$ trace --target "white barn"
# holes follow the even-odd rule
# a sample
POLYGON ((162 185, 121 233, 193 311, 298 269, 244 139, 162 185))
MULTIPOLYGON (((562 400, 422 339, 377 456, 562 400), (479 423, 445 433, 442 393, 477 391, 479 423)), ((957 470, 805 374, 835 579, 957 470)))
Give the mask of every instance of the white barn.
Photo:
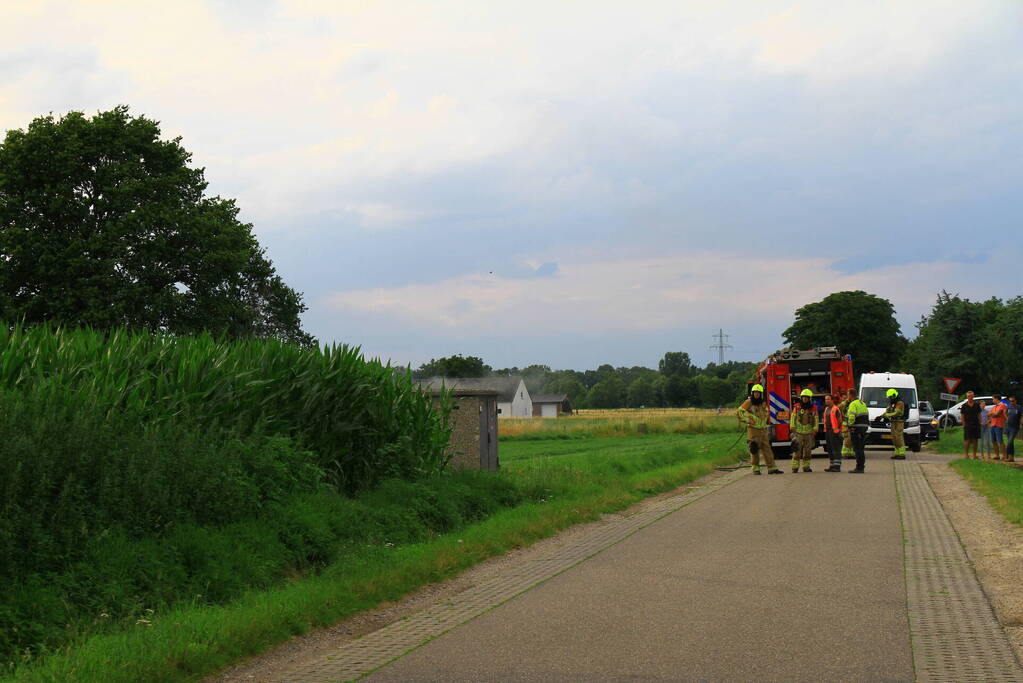
POLYGON ((484 378, 434 378, 420 381, 420 385, 433 391, 444 385, 448 390, 477 391, 496 391, 498 414, 500 418, 514 417, 528 418, 533 416, 533 404, 528 390, 521 377, 488 377, 484 378))

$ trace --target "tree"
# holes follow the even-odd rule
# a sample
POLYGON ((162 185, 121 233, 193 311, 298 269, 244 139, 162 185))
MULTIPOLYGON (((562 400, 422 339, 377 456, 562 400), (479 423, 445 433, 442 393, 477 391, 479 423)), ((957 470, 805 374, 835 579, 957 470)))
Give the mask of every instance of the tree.
POLYGON ((860 291, 845 291, 831 294, 819 302, 808 304, 796 310, 794 324, 784 331, 783 336, 790 345, 802 349, 824 346, 838 346, 843 353, 851 354, 859 372, 892 370, 899 360, 907 344, 894 314, 894 308, 888 300, 860 291))
POLYGON ((916 375, 921 395, 932 397, 942 390, 941 377, 949 376, 963 379, 960 392, 972 389, 979 393, 1016 391, 1023 380, 1023 298, 1018 297, 1004 303, 994 298, 984 302, 972 302, 944 291, 939 294, 930 314, 917 323, 918 336, 909 344, 903 359, 904 368, 916 375))
POLYGON ((581 407, 586 398, 587 392, 586 388, 580 380, 576 377, 572 371, 556 371, 544 386, 541 393, 548 394, 566 394, 575 407, 581 407))
POLYGON ((627 394, 627 406, 631 408, 651 407, 655 405, 656 399, 656 394, 653 383, 650 378, 641 376, 636 378, 629 386, 627 394))
POLYGON ((490 366, 486 365, 481 358, 473 356, 464 356, 458 354, 438 359, 432 359, 428 362, 421 365, 413 374, 417 379, 436 377, 443 377, 452 378, 456 377, 471 378, 477 378, 487 376, 491 371, 490 366))
POLYGON ((607 409, 621 408, 624 405, 626 390, 624 383, 619 377, 612 375, 597 383, 589 392, 587 404, 590 408, 607 409))
POLYGON ((673 376, 688 377, 691 373, 693 369, 690 357, 687 352, 666 352, 663 358, 659 361, 658 368, 660 373, 666 376, 673 376))
POLYGON ((705 407, 716 407, 730 403, 734 400, 735 392, 734 384, 726 379, 705 375, 700 377, 700 404, 705 407))
POLYGON ((684 380, 678 374, 667 376, 664 386, 664 401, 668 406, 675 407, 681 407, 687 403, 689 395, 686 391, 685 382, 688 380, 684 380))
POLYGON ((131 116, 124 105, 88 118, 76 111, 54 120, 53 115, 34 119, 25 130, 10 130, 0 146, 0 315, 7 319, 109 328, 122 326, 172 334, 189 334, 205 331, 237 338, 274 337, 310 346, 316 341, 300 328, 299 315, 306 310, 301 295, 284 284, 252 233, 252 225, 237 220, 239 211, 233 200, 207 196, 203 169, 190 168, 191 155, 180 145, 180 138, 161 141, 158 121, 131 116))

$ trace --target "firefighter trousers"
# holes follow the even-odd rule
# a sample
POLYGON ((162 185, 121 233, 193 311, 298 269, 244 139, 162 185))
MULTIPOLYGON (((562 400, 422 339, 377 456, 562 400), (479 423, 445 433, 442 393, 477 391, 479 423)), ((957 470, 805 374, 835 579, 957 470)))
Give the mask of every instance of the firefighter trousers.
POLYGON ((792 435, 792 467, 794 470, 798 468, 801 461, 803 467, 810 467, 812 458, 811 453, 816 444, 816 435, 812 433, 803 434, 794 432, 792 435))
POLYGON ((851 458, 855 455, 851 430, 845 429, 842 434, 842 440, 841 453, 843 458, 851 458))
POLYGON ((826 431, 825 435, 828 443, 829 453, 830 467, 841 469, 842 461, 842 453, 840 449, 843 440, 842 438, 843 434, 826 431))
POLYGON ((773 452, 769 441, 767 429, 760 429, 748 428, 747 435, 751 461, 751 469, 759 472, 761 455, 769 471, 775 469, 775 464, 773 452))
POLYGON ((894 455, 899 456, 905 456, 906 450, 904 435, 904 422, 898 421, 891 423, 891 433, 894 450, 894 455))

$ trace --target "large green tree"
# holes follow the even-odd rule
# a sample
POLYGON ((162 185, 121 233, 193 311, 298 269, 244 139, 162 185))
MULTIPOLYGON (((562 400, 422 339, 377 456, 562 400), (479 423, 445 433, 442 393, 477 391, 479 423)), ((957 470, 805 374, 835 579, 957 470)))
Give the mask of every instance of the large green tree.
POLYGON ((917 383, 923 397, 934 397, 942 389, 942 377, 955 377, 963 380, 958 392, 973 390, 980 394, 997 391, 1017 394, 1023 381, 1023 296, 1004 302, 996 298, 981 302, 974 302, 943 291, 938 296, 932 311, 917 324, 919 335, 909 344, 904 357, 904 365, 917 376, 917 383))
POLYGON ((594 385, 588 395, 587 405, 592 408, 605 409, 621 408, 625 405, 627 389, 623 381, 615 375, 611 375, 594 385))
POLYGON ((413 373, 416 378, 444 377, 453 378, 457 377, 468 378, 477 378, 486 376, 491 373, 491 367, 485 364, 481 358, 474 356, 464 356, 458 354, 443 358, 433 359, 423 364, 413 373))
POLYGON ((635 379, 628 387, 627 394, 627 407, 634 408, 649 407, 653 407, 657 405, 657 397, 656 390, 651 377, 641 376, 635 379))
POLYGON ((666 352, 658 365, 659 372, 666 376, 673 376, 688 377, 694 369, 688 352, 666 352))
POLYGON ((306 310, 301 295, 284 284, 252 233, 252 226, 239 220, 235 201, 207 195, 203 169, 190 167, 191 156, 176 139, 161 140, 159 123, 142 116, 135 117, 124 106, 88 117, 77 111, 56 119, 51 115, 33 120, 26 129, 9 130, 0 146, 0 316, 32 323, 47 321, 104 328, 123 326, 182 335, 204 331, 236 337, 275 337, 305 345, 315 341, 301 329, 299 315, 306 310))
POLYGON ((831 294, 819 302, 808 304, 796 310, 794 322, 782 335, 788 344, 801 349, 823 346, 837 346, 844 353, 851 354, 857 372, 894 370, 907 344, 896 319, 894 306, 887 300, 863 291, 844 291, 831 294))

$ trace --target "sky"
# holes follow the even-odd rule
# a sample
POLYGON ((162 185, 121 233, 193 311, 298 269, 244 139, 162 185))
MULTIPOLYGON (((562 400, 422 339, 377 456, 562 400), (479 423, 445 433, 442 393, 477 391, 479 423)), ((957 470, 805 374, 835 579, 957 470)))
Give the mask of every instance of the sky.
POLYGON ((1023 296, 1023 198, 1023 3, 1013 0, 889 2, 503 0, 350 2, 342 0, 1 0, 0 131, 24 127, 37 115, 103 111, 121 104, 160 122, 165 138, 180 136, 215 193, 235 200, 285 282, 305 295, 304 328, 322 341, 360 345, 366 354, 405 365, 456 353, 479 356, 495 368, 542 363, 556 368, 655 365, 667 350, 686 350, 699 366, 718 359, 712 334, 730 334, 727 360, 758 360, 779 347, 797 308, 836 291, 861 289, 892 301, 908 338, 943 289, 973 299, 1023 296))

